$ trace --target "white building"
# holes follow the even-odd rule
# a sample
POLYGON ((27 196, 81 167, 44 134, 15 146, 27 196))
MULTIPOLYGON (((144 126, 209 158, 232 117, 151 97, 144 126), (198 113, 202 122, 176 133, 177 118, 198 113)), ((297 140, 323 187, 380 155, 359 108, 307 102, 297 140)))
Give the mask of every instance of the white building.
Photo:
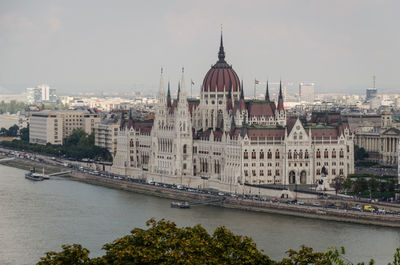
POLYGON ((103 120, 95 126, 95 145, 101 147, 105 148, 114 156, 115 156, 117 148, 117 140, 118 132, 120 125, 117 120, 111 119, 107 119, 103 120))
POLYGON ((277 103, 270 99, 268 86, 263 100, 245 100, 243 86, 234 70, 225 60, 225 54, 221 36, 221 42, 217 62, 207 73, 201 86, 200 99, 188 99, 183 76, 178 89, 178 96, 174 101, 171 97, 169 83, 166 94, 162 72, 154 120, 143 121, 123 120, 118 134, 117 151, 112 168, 113 172, 136 178, 144 178, 155 181, 183 185, 196 188, 212 188, 229 192, 246 193, 251 192, 251 186, 260 184, 307 185, 322 182, 329 184, 337 176, 345 176, 354 172, 353 139, 347 125, 339 120, 335 123, 305 124, 295 117, 286 117, 281 86, 277 103), (326 170, 327 176, 322 175, 326 170))
POLYGON ((314 101, 315 87, 315 83, 305 83, 301 82, 299 86, 299 101, 302 102, 313 103, 314 101))
POLYGON ((98 114, 94 112, 85 110, 43 110, 45 111, 35 112, 31 114, 29 125, 30 135, 29 139, 30 143, 36 143, 44 145, 48 143, 55 144, 63 144, 63 140, 69 136, 75 129, 82 128, 85 132, 89 134, 93 132, 96 125, 100 122, 100 118, 98 114))
POLYGON ((36 86, 35 88, 27 88, 27 100, 28 104, 39 104, 52 103, 56 103, 57 99, 56 93, 56 89, 52 88, 45 84, 41 84, 43 85, 36 86))

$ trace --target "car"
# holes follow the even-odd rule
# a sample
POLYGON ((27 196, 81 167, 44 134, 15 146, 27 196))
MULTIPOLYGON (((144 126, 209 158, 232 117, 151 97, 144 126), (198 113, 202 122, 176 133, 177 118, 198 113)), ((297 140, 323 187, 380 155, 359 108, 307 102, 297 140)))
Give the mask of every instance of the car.
POLYGON ((177 185, 177 189, 182 190, 185 188, 181 185, 177 185))
POLYGON ((297 201, 297 204, 300 205, 304 205, 304 202, 302 201, 297 201))
POLYGON ((223 196, 226 195, 222 192, 218 192, 218 196, 223 196))
POLYGON ((313 206, 318 207, 321 205, 317 202, 315 202, 314 201, 313 206))
POLYGON ((329 208, 334 208, 337 206, 333 203, 330 203, 326 206, 329 208))
POLYGON ((274 198, 270 201, 273 203, 277 203, 280 201, 276 198, 274 198))

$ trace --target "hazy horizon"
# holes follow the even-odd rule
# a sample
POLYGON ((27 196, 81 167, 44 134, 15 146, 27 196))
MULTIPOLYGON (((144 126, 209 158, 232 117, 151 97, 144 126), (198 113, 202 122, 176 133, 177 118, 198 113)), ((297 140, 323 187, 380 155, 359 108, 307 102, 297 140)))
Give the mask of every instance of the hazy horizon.
POLYGON ((180 77, 181 67, 185 67, 186 88, 190 90, 190 79, 195 80, 193 91, 197 93, 207 71, 216 61, 222 23, 227 63, 232 64, 239 77, 244 80, 246 95, 253 94, 254 78, 263 82, 267 79, 277 82, 281 77, 283 81, 292 82, 312 81, 317 83, 317 93, 348 92, 362 94, 367 87, 372 87, 372 75, 377 75, 377 87, 382 92, 396 92, 400 87, 400 77, 397 73, 400 63, 398 26, 400 21, 397 11, 400 7, 399 1, 379 1, 365 0, 343 1, 247 1, 243 2, 221 1, 149 1, 145 2, 129 1, 3 1, 0 6, 0 91, 22 92, 28 87, 33 87, 46 82, 63 94, 67 93, 128 91, 134 89, 151 92, 157 89, 160 69, 164 68, 165 80, 170 80, 174 89, 180 77))

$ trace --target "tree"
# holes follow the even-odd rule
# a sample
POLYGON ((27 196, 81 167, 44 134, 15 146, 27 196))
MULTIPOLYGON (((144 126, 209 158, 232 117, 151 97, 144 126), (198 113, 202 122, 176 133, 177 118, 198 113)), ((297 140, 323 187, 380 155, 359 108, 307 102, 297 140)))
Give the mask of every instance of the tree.
POLYGON ((65 140, 65 145, 67 146, 71 146, 78 145, 78 144, 81 140, 81 139, 86 137, 87 135, 85 131, 81 128, 77 128, 79 129, 74 129, 70 136, 68 136, 65 140))
POLYGON ((337 196, 338 191, 342 189, 343 185, 343 184, 345 180, 343 176, 336 176, 333 180, 333 185, 335 189, 336 194, 337 196))
POLYGON ((358 177, 354 183, 353 188, 353 192, 356 194, 358 194, 364 191, 368 190, 368 183, 366 179, 362 177, 359 178, 358 177))
POLYGON ((377 191, 379 186, 379 182, 373 175, 370 179, 369 177, 368 183, 368 187, 371 192, 377 191))
POLYGON ((354 149, 354 155, 355 161, 364 160, 364 158, 368 158, 369 156, 369 155, 363 147, 361 147, 361 148, 356 145, 354 149))
POLYGON ((20 129, 20 137, 22 141, 29 142, 29 124, 27 128, 24 128, 20 129))
MULTIPOLYGON (((224 227, 218 227, 211 236, 201 225, 190 227, 179 228, 172 222, 163 220, 157 221, 151 219, 146 223, 148 229, 134 228, 131 233, 108 244, 104 245, 105 255, 95 258, 89 258, 89 251, 79 245, 63 245, 60 252, 48 252, 36 265, 61 265, 65 264, 72 265, 97 265, 152 264, 206 264, 210 265, 219 264, 254 264, 277 265, 354 265, 344 257, 346 251, 343 247, 339 250, 335 248, 331 248, 324 252, 314 252, 311 247, 301 246, 300 251, 290 250, 286 252, 288 256, 280 261, 274 261, 257 249, 256 245, 251 238, 236 235, 224 227)), ((391 265, 400 265, 400 249, 397 249, 394 257, 394 261, 391 265)), ((375 264, 372 259, 368 264, 375 264)), ((362 265, 366 263, 356 263, 362 265)))
POLYGON ((63 251, 59 252, 55 252, 53 251, 46 253, 46 256, 41 258, 41 261, 38 262, 37 265, 62 265, 66 264, 71 265, 80 265, 93 264, 89 256, 89 251, 78 244, 71 245, 73 246, 67 245, 62 246, 63 251))
POLYGON ((347 177, 343 183, 342 187, 347 191, 345 192, 349 191, 352 191, 353 189, 354 182, 353 182, 351 178, 347 177))
POLYGON ((8 134, 7 136, 11 137, 15 137, 17 136, 19 131, 19 128, 16 124, 12 126, 8 129, 8 134))

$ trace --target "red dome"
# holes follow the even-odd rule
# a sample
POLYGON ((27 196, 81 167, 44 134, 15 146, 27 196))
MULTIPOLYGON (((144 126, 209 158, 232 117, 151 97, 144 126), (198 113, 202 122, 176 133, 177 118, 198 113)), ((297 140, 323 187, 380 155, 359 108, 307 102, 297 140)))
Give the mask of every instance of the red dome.
POLYGON ((225 55, 222 38, 221 34, 221 40, 219 52, 218 57, 219 59, 215 65, 213 65, 206 75, 203 82, 203 91, 206 92, 228 92, 232 87, 232 92, 240 92, 240 82, 238 77, 236 73, 232 68, 225 60, 225 55))

